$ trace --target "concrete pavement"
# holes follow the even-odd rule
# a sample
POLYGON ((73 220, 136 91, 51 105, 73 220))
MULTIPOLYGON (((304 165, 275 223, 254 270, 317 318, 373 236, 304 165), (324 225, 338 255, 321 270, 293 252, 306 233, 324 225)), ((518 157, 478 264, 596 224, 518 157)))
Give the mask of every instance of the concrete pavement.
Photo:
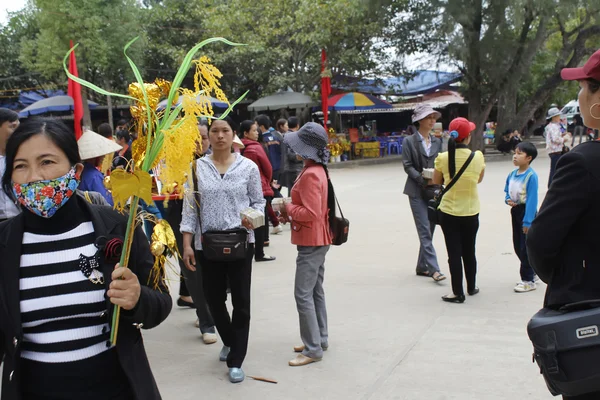
MULTIPOLYGON (((330 346, 322 362, 299 368, 288 367, 287 363, 294 355, 291 347, 300 344, 298 322, 293 293, 296 248, 289 243, 289 226, 280 236, 272 236, 268 253, 277 257, 277 262, 254 264, 250 346, 244 369, 247 374, 278 380, 278 385, 250 380, 234 385, 228 382, 226 364, 217 361, 221 343, 207 346, 202 343, 198 330, 194 328, 195 312, 175 307, 169 318, 158 328, 143 333, 146 347, 163 398, 167 400, 195 400, 199 398, 260 400, 281 399, 439 400, 454 399, 552 399, 531 357, 532 349, 526 333, 527 320, 541 307, 545 288, 542 283, 536 292, 517 294, 512 291, 519 278, 519 264, 512 248, 510 213, 503 201, 505 178, 514 167, 507 156, 506 161, 488 163, 485 179, 480 186, 482 205, 477 251, 479 265, 478 282, 482 292, 461 305, 444 303, 440 297, 451 292, 449 279, 439 284, 428 278, 414 276, 418 241, 407 199, 402 193, 406 176, 399 163, 338 170, 330 172, 344 213, 351 222, 350 241, 342 247, 332 248, 327 258, 325 285, 329 316, 330 346)), ((543 152, 533 164, 540 178, 540 199, 545 195, 549 161, 543 152)), ((447 254, 440 229, 434 238, 442 271, 448 275, 447 254)), ((178 283, 174 279, 172 290, 175 299, 178 283)))

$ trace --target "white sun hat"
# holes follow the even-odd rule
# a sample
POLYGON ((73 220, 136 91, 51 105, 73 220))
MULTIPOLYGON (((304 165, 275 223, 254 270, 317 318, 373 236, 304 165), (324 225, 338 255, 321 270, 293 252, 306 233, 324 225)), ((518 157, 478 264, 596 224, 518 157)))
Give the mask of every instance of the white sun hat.
POLYGON ((92 159, 109 154, 111 154, 122 149, 120 145, 111 140, 104 137, 90 130, 86 130, 82 135, 78 141, 79 153, 82 160, 87 160, 92 159))

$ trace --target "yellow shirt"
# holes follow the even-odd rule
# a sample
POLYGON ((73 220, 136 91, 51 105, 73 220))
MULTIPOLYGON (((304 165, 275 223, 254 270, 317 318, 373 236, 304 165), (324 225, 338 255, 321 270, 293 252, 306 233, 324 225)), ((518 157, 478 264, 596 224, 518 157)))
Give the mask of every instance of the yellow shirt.
MULTIPOLYGON (((439 209, 443 212, 455 216, 472 216, 480 213, 480 204, 477 185, 481 174, 485 167, 485 162, 483 154, 479 151, 476 151, 473 159, 463 174, 453 187, 443 197, 439 209)), ((446 187, 451 181, 449 172, 448 157, 448 152, 444 152, 439 154, 435 161, 435 169, 443 174, 444 180, 446 187)), ((460 148, 456 150, 456 167, 455 174, 457 174, 471 153, 471 149, 462 149, 460 148)))

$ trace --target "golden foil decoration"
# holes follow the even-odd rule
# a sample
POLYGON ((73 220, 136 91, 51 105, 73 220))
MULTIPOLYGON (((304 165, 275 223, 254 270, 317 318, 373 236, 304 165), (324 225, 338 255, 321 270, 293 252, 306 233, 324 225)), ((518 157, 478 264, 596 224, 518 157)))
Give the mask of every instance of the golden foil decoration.
POLYGON ((149 279, 155 289, 159 289, 161 280, 165 279, 166 275, 165 266, 168 260, 168 257, 181 257, 177 247, 175 236, 172 228, 165 220, 161 220, 156 223, 153 231, 150 248, 152 253, 155 257, 155 261, 150 274, 149 279))
MULTIPOLYGON (((110 176, 109 183, 114 202, 114 207, 122 213, 131 197, 136 196, 143 200, 148 204, 152 204, 152 178, 147 172, 140 170, 136 170, 132 173, 128 172, 123 169, 115 169, 110 176)), ((106 185, 106 178, 105 180, 105 187, 106 185)))

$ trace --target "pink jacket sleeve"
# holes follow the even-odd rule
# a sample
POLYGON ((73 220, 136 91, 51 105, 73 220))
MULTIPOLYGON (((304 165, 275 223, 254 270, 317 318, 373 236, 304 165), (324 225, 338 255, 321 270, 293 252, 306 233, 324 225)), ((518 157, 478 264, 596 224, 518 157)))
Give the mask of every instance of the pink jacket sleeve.
POLYGON ((288 204, 286 207, 288 215, 295 221, 306 222, 317 221, 323 218, 322 211, 322 184, 316 174, 306 171, 297 183, 298 187, 298 192, 300 196, 301 204, 288 204))

